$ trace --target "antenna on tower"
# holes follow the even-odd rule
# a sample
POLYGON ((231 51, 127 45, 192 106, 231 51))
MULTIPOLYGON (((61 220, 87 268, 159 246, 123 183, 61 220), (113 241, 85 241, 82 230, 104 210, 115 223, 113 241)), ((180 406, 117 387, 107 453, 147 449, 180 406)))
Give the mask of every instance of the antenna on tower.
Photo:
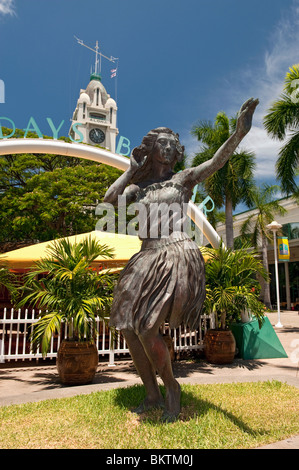
POLYGON ((99 52, 99 48, 98 41, 96 41, 96 44, 95 49, 91 48, 91 47, 84 44, 83 40, 80 39, 75 36, 74 36, 78 43, 83 46, 89 49, 94 52, 95 52, 96 56, 95 57, 95 73, 97 76, 100 72, 101 74, 101 58, 103 57, 111 62, 116 63, 114 62, 118 60, 119 59, 112 56, 110 58, 99 52))

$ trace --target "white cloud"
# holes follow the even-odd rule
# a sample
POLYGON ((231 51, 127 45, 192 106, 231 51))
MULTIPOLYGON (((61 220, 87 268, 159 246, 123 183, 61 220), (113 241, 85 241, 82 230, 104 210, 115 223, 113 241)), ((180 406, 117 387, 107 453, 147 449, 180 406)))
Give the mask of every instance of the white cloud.
MULTIPOLYGON (((233 116, 242 102, 251 96, 259 99, 260 103, 255 112, 252 129, 240 146, 255 152, 257 165, 256 174, 256 180, 275 179, 275 166, 279 151, 284 142, 271 139, 267 134, 263 126, 263 119, 272 103, 279 97, 283 90, 285 76, 290 66, 299 63, 299 0, 294 0, 291 8, 285 12, 280 21, 273 29, 269 42, 270 46, 265 50, 260 62, 255 68, 245 67, 240 70, 233 70, 230 78, 226 78, 226 87, 222 90, 221 102, 227 103, 226 112, 228 116, 233 116), (228 90, 226 96, 224 90, 228 90)), ((188 136, 188 132, 182 132, 182 139, 189 157, 199 150, 199 144, 195 138, 188 136)))
MULTIPOLYGON (((275 27, 269 39, 271 46, 265 51, 263 63, 255 70, 248 70, 241 74, 241 81, 247 82, 250 95, 259 98, 260 103, 256 110, 254 117, 253 126, 250 132, 241 144, 256 152, 257 165, 256 178, 263 179, 264 177, 275 178, 275 165, 279 151, 283 144, 283 142, 271 139, 266 132, 263 126, 263 119, 272 103, 279 97, 283 90, 285 76, 288 71, 289 67, 299 62, 299 0, 294 0, 292 8, 284 14, 280 21, 275 27)), ((236 91, 233 103, 235 106, 236 100, 244 92, 244 88, 241 86, 236 91)))
POLYGON ((269 138, 264 128, 253 125, 250 131, 247 135, 242 142, 241 147, 245 147, 243 148, 254 152, 256 156, 256 168, 255 173, 256 179, 260 180, 264 180, 271 179, 275 178, 275 167, 277 156, 282 145, 282 143, 275 140, 269 138))
POLYGON ((14 0, 0 0, 0 15, 7 15, 7 14, 11 15, 15 14, 15 9, 14 0))

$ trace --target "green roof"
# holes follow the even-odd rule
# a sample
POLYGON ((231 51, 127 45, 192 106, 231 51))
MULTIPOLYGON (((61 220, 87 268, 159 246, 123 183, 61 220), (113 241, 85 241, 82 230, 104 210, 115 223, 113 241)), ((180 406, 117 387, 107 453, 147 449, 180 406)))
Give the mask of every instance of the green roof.
POLYGON ((93 73, 92 73, 90 77, 90 81, 95 80, 101 81, 101 76, 99 74, 93 73))

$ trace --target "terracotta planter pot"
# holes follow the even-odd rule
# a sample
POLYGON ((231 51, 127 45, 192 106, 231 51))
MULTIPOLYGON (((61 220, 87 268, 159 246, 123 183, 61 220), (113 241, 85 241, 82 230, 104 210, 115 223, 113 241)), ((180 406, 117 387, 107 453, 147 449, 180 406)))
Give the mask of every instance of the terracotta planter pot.
POLYGON ((204 338, 204 351, 206 359, 211 363, 216 364, 227 364, 233 362, 236 350, 236 344, 234 336, 230 330, 217 330, 209 329, 204 338))
POLYGON ((63 340, 59 348, 56 361, 59 376, 62 383, 66 385, 81 385, 91 383, 95 375, 98 363, 98 352, 94 342, 82 342, 66 340, 63 340))

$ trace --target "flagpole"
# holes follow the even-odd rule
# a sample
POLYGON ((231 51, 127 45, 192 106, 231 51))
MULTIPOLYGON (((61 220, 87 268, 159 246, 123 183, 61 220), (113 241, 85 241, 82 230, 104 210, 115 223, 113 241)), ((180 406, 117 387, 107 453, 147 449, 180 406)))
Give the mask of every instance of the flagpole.
POLYGON ((111 79, 114 78, 115 78, 115 100, 117 103, 117 83, 118 67, 118 59, 114 58, 113 59, 117 61, 117 63, 116 68, 111 70, 111 76, 110 74, 111 79))
POLYGON ((282 227, 283 226, 275 221, 271 222, 273 223, 267 225, 266 227, 267 229, 272 231, 273 233, 274 245, 274 252, 275 268, 276 286, 277 308, 278 321, 276 325, 274 325, 278 328, 284 327, 283 326, 280 320, 280 303, 279 282, 279 275, 278 268, 277 251, 276 236, 278 229, 279 231, 282 227))
POLYGON ((118 62, 117 60, 117 64, 116 71, 117 69, 115 80, 116 78, 115 83, 115 100, 117 104, 117 88, 118 72, 118 62))

